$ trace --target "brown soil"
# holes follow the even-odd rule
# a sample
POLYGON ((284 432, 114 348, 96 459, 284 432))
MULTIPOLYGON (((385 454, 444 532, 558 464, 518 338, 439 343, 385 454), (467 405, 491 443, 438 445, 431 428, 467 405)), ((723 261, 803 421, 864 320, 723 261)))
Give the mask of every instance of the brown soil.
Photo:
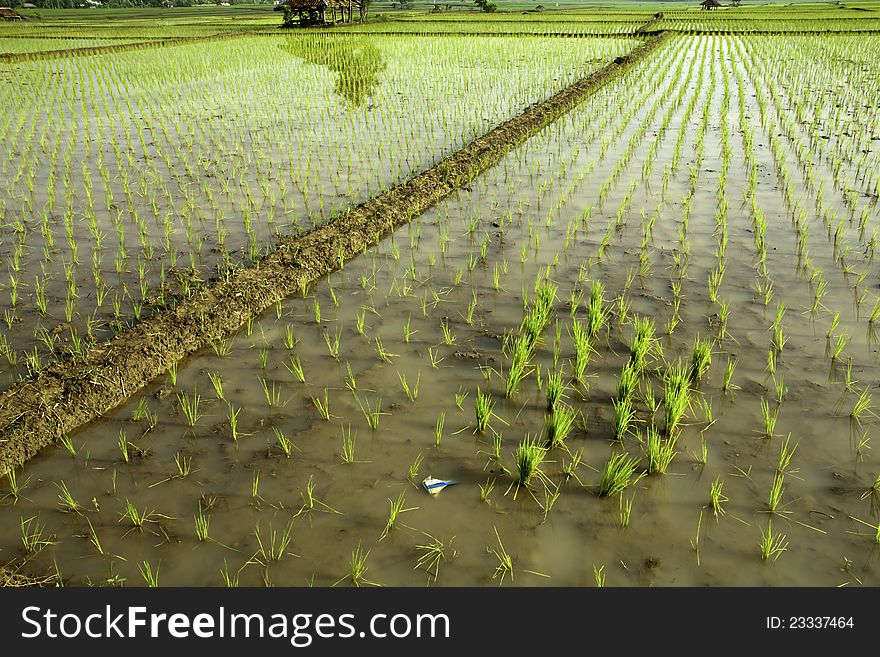
POLYGON ((0 587, 41 587, 56 586, 57 580, 56 575, 49 575, 41 577, 34 577, 25 575, 20 572, 20 564, 10 563, 4 565, 0 565, 0 587))
POLYGON ((340 267, 340 258, 353 259, 398 227, 406 223, 500 160, 502 156, 566 113, 611 78, 621 74, 649 54, 670 36, 667 32, 649 38, 635 50, 504 123, 422 173, 300 237, 280 242, 276 250, 254 265, 241 268, 211 282, 180 301, 176 307, 145 320, 111 340, 92 347, 84 357, 59 360, 0 394, 0 473, 18 467, 61 436, 101 417, 182 359, 239 329, 249 319, 340 267))

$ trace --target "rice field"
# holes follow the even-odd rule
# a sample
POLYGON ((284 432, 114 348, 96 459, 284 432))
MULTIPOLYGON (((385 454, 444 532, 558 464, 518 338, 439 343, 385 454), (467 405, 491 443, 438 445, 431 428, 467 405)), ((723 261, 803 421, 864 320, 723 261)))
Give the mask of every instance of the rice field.
POLYGON ((163 299, 215 274, 218 269, 257 259, 276 235, 295 235, 417 173, 509 117, 630 50, 636 42, 624 39, 597 39, 575 51, 560 41, 451 37, 433 41, 380 36, 368 43, 360 37, 295 36, 246 38, 84 57, 53 58, 11 65, 3 82, 0 160, 2 174, 0 256, 6 265, 0 304, 4 317, 2 385, 52 359, 58 338, 95 339, 109 336, 165 303, 163 299), (356 77, 339 70, 352 57, 363 66, 356 77), (550 58, 534 58, 536 51, 554 53, 550 58))
MULTIPOLYGON (((577 106, 355 259, 171 369, 116 408, 6 474, 0 486, 0 562, 15 560, 34 576, 52 572, 71 586, 426 586, 878 586, 880 458, 876 449, 880 269, 873 257, 880 233, 880 36, 788 33, 784 8, 779 34, 684 26, 622 74, 606 79, 577 106), (426 476, 455 483, 432 496, 422 486, 426 476)), ((296 235, 422 171, 505 120, 633 50, 636 38, 545 38, 531 37, 343 35, 257 36, 127 53, 45 60, 12 66, 30 85, 3 88, 2 216, 4 381, 9 385, 88 335, 98 339, 135 322, 157 290, 182 295, 219 265, 252 263, 275 238, 296 235)))

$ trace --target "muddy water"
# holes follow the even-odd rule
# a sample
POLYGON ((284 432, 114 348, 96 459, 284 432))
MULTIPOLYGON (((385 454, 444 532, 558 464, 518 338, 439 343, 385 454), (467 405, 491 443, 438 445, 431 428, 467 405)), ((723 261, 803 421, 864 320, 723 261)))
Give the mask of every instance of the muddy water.
MULTIPOLYGON (((1 558, 22 556, 19 521, 33 517, 53 543, 32 557, 27 567, 37 573, 57 566, 70 585, 143 584, 137 565, 149 561, 163 585, 224 585, 223 570, 243 585, 345 584, 353 550, 369 551, 365 580, 388 585, 424 585, 429 577, 416 563, 431 536, 447 545, 437 585, 499 584, 499 540, 515 564, 504 584, 593 586, 595 568, 604 567, 607 585, 878 585, 874 532, 851 518, 877 524, 877 497, 865 494, 880 469, 876 450, 854 448, 849 410, 858 392, 845 393, 840 366, 827 358, 825 332, 833 312, 852 337, 842 358, 852 357, 856 391, 874 382, 878 366, 861 317, 852 309, 852 281, 839 270, 819 215, 811 217, 810 254, 828 281, 827 308, 811 316, 812 287, 797 265, 796 240, 757 106, 762 80, 733 37, 679 38, 503 160, 497 167, 310 291, 307 298, 291 299, 232 339, 228 355, 201 354, 115 412, 72 437, 75 458, 60 446, 42 453, 18 474, 21 499, 0 504, 1 558), (614 441, 611 400, 628 353, 632 314, 653 317, 666 359, 688 358, 695 335, 718 335, 705 277, 718 263, 715 215, 720 189, 722 120, 727 121, 731 163, 723 196, 729 201, 726 271, 718 297, 732 305, 727 337, 714 343, 711 372, 699 385, 672 464, 664 475, 651 475, 610 499, 597 497, 598 475, 610 454, 625 450, 646 460, 635 432, 614 441), (542 470, 560 495, 550 509, 542 484, 518 489, 512 484, 513 450, 523 437, 542 433, 546 401, 533 372, 510 399, 504 399, 502 335, 518 325, 537 278, 547 272, 559 288, 554 316, 534 359, 543 381, 552 367, 558 325, 560 368, 571 372, 570 294, 602 279, 608 300, 625 293, 632 305, 627 322, 614 312, 588 369, 589 388, 571 387, 565 394, 584 420, 560 448, 548 451, 542 470), (776 293, 767 308, 752 290, 757 274, 751 209, 741 201, 748 188, 747 156, 760 167, 754 198, 768 219, 766 265, 776 293), (778 405, 766 364, 777 302, 785 302, 785 344, 776 370, 787 386, 773 438, 762 438, 761 398, 778 405), (776 514, 767 513, 768 499, 783 436, 798 443, 776 514), (676 253, 690 264, 682 286, 681 323, 670 336, 662 328, 671 317, 676 253), (495 415, 484 433, 473 429, 476 390, 491 392, 495 415), (777 561, 762 561, 757 544, 769 525, 788 545, 777 561), (725 514, 716 519, 708 507, 710 482, 724 481, 725 514), (189 427, 177 393, 201 396, 199 421, 189 427), (429 497, 416 484, 429 474, 460 483, 429 497), (126 498, 150 518, 141 531, 120 516, 126 498), (288 326, 307 381, 301 384, 289 371, 288 326), (274 530, 276 546, 288 525, 292 539, 278 560, 264 558, 274 530), (406 510, 383 539, 390 503, 402 493, 406 510), (84 509, 66 513, 57 500, 62 480, 84 509), (658 216, 642 266, 643 213, 658 216), (732 393, 721 390, 727 356, 738 358, 732 393), (682 242, 683 196, 694 187, 686 242, 682 242), (210 516, 208 540, 198 540, 194 517, 210 516), (629 527, 621 527, 620 500, 633 502, 629 527), (222 376, 224 401, 217 399, 207 373, 222 376), (563 472, 579 450, 584 462, 570 479, 563 472), (739 132, 743 124, 755 133, 751 156, 739 132), (343 431, 354 437, 353 456, 343 459, 343 431), (697 399, 711 401, 715 422, 707 423, 697 399), (117 443, 122 432, 133 445, 127 463, 117 443), (417 400, 407 399, 400 377, 419 387, 417 400), (323 420, 312 398, 323 401, 326 389, 330 418, 323 420), (374 431, 361 410, 382 408, 374 431), (500 464, 492 458, 494 432, 502 435, 500 464), (289 459, 279 447, 276 430, 292 442, 289 459), (268 401, 259 380, 278 391, 277 405, 268 401), (656 141, 653 170, 644 178, 645 159, 656 141), (229 403, 238 414, 236 441, 228 420, 229 403), (191 473, 179 477, 174 458, 191 463, 191 473), (742 77, 746 116, 740 117, 738 74, 742 77), (133 420, 140 404, 157 419, 133 420), (610 225, 612 239, 600 260, 600 245, 610 225), (441 413, 445 422, 438 447, 434 430, 441 413), (418 475, 410 482, 409 469, 420 456, 418 475), (671 155, 683 134, 678 167, 671 155), (327 347, 339 334, 338 359, 327 347), (616 213, 630 195, 618 227, 616 213), (484 501, 479 488, 495 484, 484 501), (380 359, 376 339, 390 355, 380 359), (701 463, 701 435, 708 457, 701 463), (468 305, 477 299, 469 324, 468 305)), ((642 381, 662 397, 659 359, 642 381)), ((844 210, 840 193, 828 187, 823 203, 844 210)), ((870 440, 875 429, 865 417, 857 434, 870 440)), ((797 194, 814 206, 808 186, 798 183, 797 194)), ((643 430, 649 411, 637 404, 643 430)))

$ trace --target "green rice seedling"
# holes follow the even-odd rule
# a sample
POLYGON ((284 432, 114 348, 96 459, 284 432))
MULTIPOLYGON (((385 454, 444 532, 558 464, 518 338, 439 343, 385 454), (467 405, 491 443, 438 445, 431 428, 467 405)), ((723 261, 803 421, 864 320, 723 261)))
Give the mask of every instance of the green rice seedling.
POLYGON ((351 582, 356 588, 365 585, 379 586, 380 585, 367 579, 366 574, 368 570, 367 561, 369 557, 371 550, 363 551, 360 542, 351 555, 348 574, 336 582, 334 586, 349 578, 351 582))
POLYGON ((839 313, 835 313, 832 318, 832 320, 826 332, 826 338, 830 340, 831 336, 836 329, 839 324, 840 317, 839 313))
POLYGON ((285 364, 285 366, 292 375, 301 383, 305 383, 305 378, 302 364, 300 358, 292 353, 289 356, 289 364, 285 364))
POLYGON ((642 397, 643 402, 647 408, 651 421, 660 407, 660 400, 657 399, 654 394, 654 390, 650 383, 645 384, 645 391, 642 397))
POLYGON ((695 551, 697 558, 697 563, 699 567, 700 563, 700 541, 702 521, 703 514, 703 510, 701 509, 698 519, 698 523, 695 538, 690 541, 691 547, 695 551))
POLYGON ((787 548, 788 543, 784 534, 778 533, 774 534, 772 530, 772 520, 768 520, 768 525, 766 533, 761 528, 761 539, 759 543, 761 558, 764 561, 771 559, 775 562, 787 548))
POLYGON ((617 400, 631 402, 639 382, 639 371, 634 363, 631 360, 624 365, 619 377, 617 387, 617 400))
POLYGON ((320 507, 326 512, 342 515, 341 513, 318 498, 315 494, 315 485, 313 476, 310 476, 305 491, 301 491, 301 496, 303 500, 303 505, 297 513, 295 517, 305 513, 309 513, 320 507))
POLYGON ((260 368, 264 370, 267 368, 268 363, 268 359, 269 349, 266 347, 262 347, 259 351, 260 368))
POLYGON ((438 369, 439 363, 445 360, 441 357, 438 357, 438 352, 432 347, 428 347, 429 360, 433 369, 438 369))
POLYGON ((456 340, 456 336, 452 332, 448 320, 441 320, 441 329, 443 336, 445 345, 450 346, 454 344, 456 340))
POLYGON ((341 456, 344 463, 354 463, 355 461, 356 433, 352 434, 351 426, 350 423, 347 427, 343 427, 342 432, 342 441, 341 456))
POLYGON ((117 443, 125 463, 129 463, 131 456, 129 448, 130 448, 130 444, 124 431, 125 430, 120 430, 120 431, 117 443))
POLYGON ((128 521, 131 526, 130 531, 136 530, 143 531, 144 525, 154 519, 155 513, 147 510, 140 512, 134 504, 126 497, 123 511, 119 517, 118 522, 128 521))
POLYGON ((311 397, 312 402, 318 411, 321 418, 326 421, 330 421, 331 415, 329 409, 329 390, 325 386, 323 400, 316 397, 311 397))
POLYGON ((411 330, 411 316, 408 316, 406 323, 404 325, 404 343, 409 343, 411 338, 417 331, 411 330))
POLYGON ((519 444, 514 453, 514 459, 517 473, 516 482, 518 486, 527 486, 534 475, 544 478, 543 472, 539 469, 546 455, 546 448, 538 443, 538 440, 526 436, 519 444))
POLYGON ((276 441, 286 458, 290 459, 292 455, 292 451, 295 447, 290 438, 286 437, 278 427, 273 427, 273 431, 276 437, 276 441))
POLYGON ((876 415, 873 410, 873 404, 869 389, 866 387, 862 392, 856 401, 850 413, 850 417, 861 426, 861 420, 863 415, 867 415, 876 418, 876 415))
POLYGON ((388 499, 391 504, 389 512, 389 516, 384 529, 379 539, 381 541, 389 534, 396 525, 399 515, 406 512, 418 509, 420 507, 405 507, 405 492, 401 491, 396 501, 388 499))
POLYGON ((273 381, 270 387, 267 381, 263 377, 258 377, 267 402, 270 407, 278 407, 287 404, 281 400, 281 394, 282 390, 280 385, 273 381))
POLYGON ((777 470, 774 475, 774 479, 770 489, 768 507, 768 511, 771 513, 776 513, 784 493, 784 474, 783 474, 777 470))
POLYGON ((710 492, 709 507, 712 511, 716 519, 716 520, 726 513, 723 507, 729 500, 729 498, 723 494, 723 487, 724 483, 719 474, 710 485, 710 492))
POLYGON ((420 568, 429 573, 429 581, 436 581, 439 575, 439 570, 441 563, 449 561, 456 558, 458 553, 451 547, 455 537, 454 536, 446 543, 431 535, 423 532, 431 540, 428 543, 416 545, 416 550, 420 552, 415 568, 420 568))
POLYGON ((576 412, 566 405, 560 405, 546 415, 545 420, 545 431, 547 444, 551 448, 555 448, 562 445, 574 426, 576 418, 576 412))
POLYGON ((505 383, 505 396, 509 398, 515 394, 518 389, 521 382, 528 374, 531 369, 529 362, 532 356, 532 352, 527 343, 526 339, 520 336, 514 340, 512 358, 505 383))
POLYGON ((476 431, 482 432, 489 426, 489 421, 494 414, 493 410, 495 403, 492 399, 491 394, 478 388, 476 394, 474 407, 475 411, 475 423, 476 431))
POLYGON ((563 374, 559 369, 551 373, 548 372, 545 391, 547 403, 547 411, 552 412, 565 397, 566 386, 563 374))
POLYGON ((199 407, 201 398, 196 388, 194 388, 192 398, 184 391, 177 393, 177 397, 180 408, 186 419, 189 427, 193 427, 200 418, 199 407))
POLYGON ((254 535, 257 542, 257 552, 253 558, 257 563, 265 567, 274 562, 280 562, 285 556, 293 554, 287 551, 292 540, 293 519, 280 531, 269 522, 268 533, 264 536, 259 521, 255 526, 254 535))
POLYGON ((423 460, 423 456, 422 453, 419 453, 410 465, 408 469, 408 478, 411 482, 415 483, 418 477, 421 464, 423 460))
POLYGON ((231 353, 233 341, 232 338, 224 340, 218 340, 210 342, 213 352, 219 357, 226 357, 231 353))
POLYGON ((374 431, 378 429, 380 415, 386 414, 381 412, 381 397, 376 399, 375 407, 372 406, 369 400, 365 397, 363 403, 355 394, 355 397, 360 409, 366 420, 369 427, 374 431))
POLYGON ((376 335, 375 341, 377 354, 382 361, 390 363, 392 362, 392 358, 397 356, 397 354, 389 353, 384 347, 380 337, 376 335))
POLYGON ((630 347, 630 358, 629 363, 631 363, 635 371, 639 373, 643 371, 647 365, 647 358, 653 347, 655 340, 655 332, 654 323, 651 318, 641 318, 637 316, 633 318, 634 333, 630 347))
POLYGON ((76 448, 73 444, 71 438, 66 434, 61 434, 58 439, 59 441, 69 454, 74 458, 76 457, 78 452, 76 448))
POLYGON ((205 513, 200 501, 198 515, 194 516, 197 541, 204 542, 209 539, 210 515, 205 513))
POLYGON ((443 431, 445 419, 445 413, 441 412, 436 422, 434 435, 435 437, 435 447, 439 448, 442 440, 443 431))
POLYGON ((214 389, 216 395, 219 400, 224 400, 223 391, 222 377, 219 373, 209 372, 208 375, 214 389))
POLYGON ((572 324, 571 333, 575 346, 575 358, 572 375, 574 380, 583 384, 586 370, 592 357, 596 352, 592 345, 588 331, 584 329, 580 322, 574 321, 572 324))
POLYGON ((604 284, 599 280, 595 280, 591 286, 589 303, 587 307, 587 325, 589 334, 591 338, 595 338, 602 329, 607 324, 608 314, 604 299, 604 284))
POLYGON ((646 431, 645 442, 645 453, 648 464, 648 472, 652 474, 664 474, 677 453, 675 449, 678 434, 674 434, 665 440, 662 439, 660 434, 653 425, 649 425, 646 431))
MULTIPOLYGON (((868 527, 874 531, 872 536, 874 545, 880 544, 880 523, 874 524, 859 519, 853 516, 849 516, 851 520, 853 520, 863 525, 868 527)), ((858 535, 866 535, 862 533, 858 533, 858 535)), ((849 533, 856 533, 854 532, 846 532, 849 533)))
POLYGON ((600 497, 607 497, 622 491, 634 484, 644 475, 636 475, 639 459, 623 452, 612 454, 604 466, 599 486, 598 493, 600 497))
POLYGON ((332 339, 326 330, 322 333, 330 355, 333 359, 338 360, 339 356, 339 345, 341 334, 341 328, 337 327, 332 339))
POLYGON ((838 336, 837 340, 832 349, 831 358, 833 362, 838 361, 843 350, 850 340, 849 335, 845 332, 844 332, 838 336))
POLYGON ((708 339, 703 340, 698 336, 696 336, 694 342, 691 361, 690 372, 690 378, 691 382, 699 381, 708 370, 711 364, 711 345, 708 339))
POLYGON ((513 560, 504 547, 499 534, 497 528, 494 529, 498 543, 498 549, 492 548, 491 551, 495 556, 499 563, 492 575, 492 579, 500 578, 499 585, 503 583, 504 579, 508 574, 512 581, 514 577, 513 560))
POLYGON ((78 514, 82 514, 83 508, 76 500, 63 480, 59 483, 54 484, 59 491, 58 497, 59 505, 64 511, 78 514))
POLYGON ((351 367, 350 363, 346 360, 346 378, 345 380, 346 386, 351 392, 355 392, 357 388, 356 380, 351 367))
POLYGON ((173 363, 168 370, 169 378, 172 386, 177 386, 178 363, 173 363))
POLYGON ((90 519, 86 518, 88 526, 87 536, 88 536, 90 542, 100 555, 105 556, 105 551, 93 526, 90 519))
POLYGON ((766 438, 772 438, 775 434, 775 428, 779 411, 779 405, 775 406, 772 412, 770 410, 770 404, 763 397, 760 402, 761 406, 762 419, 764 424, 763 435, 766 438))
POLYGON ((613 425, 615 438, 621 441, 627 433, 637 422, 637 417, 631 401, 628 399, 617 399, 612 401, 613 409, 613 425))
POLYGON ((252 495, 252 499, 257 500, 261 500, 263 499, 259 491, 261 474, 259 470, 255 470, 253 474, 252 481, 251 489, 252 495))
POLYGON ((480 492, 480 501, 486 503, 490 503, 490 496, 494 488, 496 479, 492 478, 491 480, 487 478, 486 484, 479 484, 480 492))
POLYGON ((593 568, 594 579, 598 588, 604 588, 606 581, 606 576, 604 571, 605 567, 604 565, 597 568, 594 563, 593 568))
POLYGON ((140 573, 148 588, 157 588, 159 585, 159 572, 160 562, 156 567, 154 571, 150 563, 146 561, 144 561, 138 565, 140 573))
POLYGON ((6 472, 6 476, 9 489, 8 495, 0 499, 1 502, 5 497, 12 496, 14 505, 21 498, 21 494, 24 488, 26 488, 31 478, 27 477, 24 482, 19 481, 16 471, 12 468, 6 472))
POLYGON ((868 322, 872 325, 876 324, 880 319, 880 298, 875 303, 869 318, 868 322))
POLYGON ((190 475, 192 471, 192 456, 182 456, 178 451, 174 458, 177 471, 175 476, 179 478, 184 478, 190 475))
POLYGON ((566 479, 567 480, 573 478, 577 481, 579 485, 583 486, 583 483, 580 479, 577 473, 577 470, 583 462, 583 449, 579 449, 572 453, 570 462, 563 462, 563 466, 562 471, 566 479))
POLYGON ((787 388, 784 383, 784 376, 780 375, 777 379, 775 372, 772 377, 778 405, 782 403, 784 399, 787 392, 787 388))
POLYGON ((420 372, 419 370, 415 384, 411 388, 408 384, 405 376, 398 372, 398 377, 405 394, 411 403, 417 400, 419 392, 420 376, 420 372))
POLYGON ((53 535, 45 535, 45 525, 41 525, 39 519, 39 514, 26 519, 21 517, 20 522, 20 536, 22 545, 25 555, 30 556, 36 555, 44 549, 56 543, 53 535))
POLYGON ((630 525, 632 506, 635 495, 626 500, 622 494, 619 499, 620 507, 619 511, 621 528, 625 528, 630 525))
POLYGON ((685 413, 690 405, 689 397, 690 393, 689 388, 690 376, 679 361, 675 366, 670 366, 664 374, 664 394, 663 403, 665 419, 665 433, 667 437, 673 435, 680 425, 685 413))

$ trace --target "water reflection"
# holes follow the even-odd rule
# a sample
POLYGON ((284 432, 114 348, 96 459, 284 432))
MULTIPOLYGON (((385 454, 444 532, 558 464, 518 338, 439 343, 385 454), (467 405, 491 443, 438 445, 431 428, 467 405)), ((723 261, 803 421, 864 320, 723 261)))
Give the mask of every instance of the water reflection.
POLYGON ((380 50, 367 37, 332 37, 320 35, 305 37, 289 37, 281 48, 291 54, 312 63, 325 66, 337 74, 335 93, 346 100, 351 107, 357 107, 363 104, 368 96, 372 95, 380 80, 380 74, 386 68, 380 50))

